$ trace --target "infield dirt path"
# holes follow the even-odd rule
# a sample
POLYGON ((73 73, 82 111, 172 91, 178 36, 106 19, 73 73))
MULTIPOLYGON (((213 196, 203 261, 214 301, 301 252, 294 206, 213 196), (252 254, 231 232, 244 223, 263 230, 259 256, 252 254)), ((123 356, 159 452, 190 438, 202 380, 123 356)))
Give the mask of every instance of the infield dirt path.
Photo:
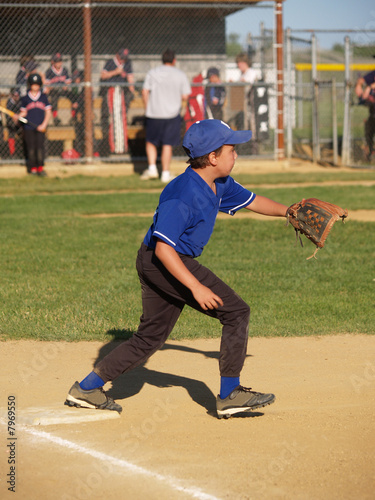
MULTIPOLYGON (((8 473, 6 427, 0 425, 2 440, 0 497, 34 500, 105 499, 159 500, 164 499, 331 499, 373 499, 375 488, 375 419, 375 336, 356 335, 304 338, 250 339, 246 363, 241 377, 242 383, 262 392, 275 392, 276 403, 246 417, 218 420, 215 415, 215 399, 218 388, 218 359, 219 339, 180 342, 170 341, 143 366, 117 379, 109 391, 124 408, 120 418, 105 421, 42 426, 18 425, 17 430, 17 464, 16 491, 14 495, 7 491, 4 476, 8 473)), ((41 343, 30 341, 12 341, 1 344, 1 409, 5 408, 9 395, 15 395, 17 403, 17 418, 20 422, 25 410, 31 407, 62 409, 70 384, 84 377, 105 346, 99 342, 61 343, 41 343)), ((71 412, 92 412, 88 410, 71 408, 71 412)))

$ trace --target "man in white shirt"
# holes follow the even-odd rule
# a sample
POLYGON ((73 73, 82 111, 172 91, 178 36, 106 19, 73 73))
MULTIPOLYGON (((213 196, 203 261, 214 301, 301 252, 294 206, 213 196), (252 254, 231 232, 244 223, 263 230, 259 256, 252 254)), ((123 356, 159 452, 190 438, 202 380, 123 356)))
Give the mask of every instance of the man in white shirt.
POLYGON ((148 162, 148 167, 141 176, 142 181, 159 177, 156 165, 158 147, 162 145, 161 156, 162 171, 161 181, 167 184, 172 178, 170 171, 170 165, 172 157, 172 147, 181 144, 181 107, 182 101, 186 101, 191 91, 191 87, 187 77, 184 72, 175 67, 176 59, 174 51, 167 49, 162 56, 163 64, 149 71, 146 76, 143 87, 142 95, 146 112, 146 151, 148 162))

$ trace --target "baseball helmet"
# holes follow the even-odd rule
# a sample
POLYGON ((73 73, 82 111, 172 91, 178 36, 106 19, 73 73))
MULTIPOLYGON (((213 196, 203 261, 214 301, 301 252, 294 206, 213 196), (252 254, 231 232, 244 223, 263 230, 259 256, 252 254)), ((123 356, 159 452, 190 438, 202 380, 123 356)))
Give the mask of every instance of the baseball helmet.
POLYGON ((42 86, 42 79, 39 73, 33 73, 28 76, 27 82, 29 86, 36 84, 40 86, 42 86))
POLYGON ((121 48, 117 53, 117 55, 121 60, 126 61, 128 58, 129 54, 129 50, 126 48, 121 48))
POLYGON ((57 52, 53 54, 51 60, 54 62, 58 62, 63 60, 62 54, 59 52, 57 52))
POLYGON ((214 67, 210 67, 207 71, 207 78, 209 78, 214 75, 219 76, 220 76, 220 72, 218 68, 214 67))

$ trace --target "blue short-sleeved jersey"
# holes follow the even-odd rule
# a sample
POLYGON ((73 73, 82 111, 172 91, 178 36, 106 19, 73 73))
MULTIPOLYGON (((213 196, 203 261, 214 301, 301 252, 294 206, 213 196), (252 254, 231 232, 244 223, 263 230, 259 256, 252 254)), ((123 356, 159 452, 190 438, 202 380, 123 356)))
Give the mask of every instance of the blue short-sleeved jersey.
POLYGON ((188 167, 185 172, 168 184, 161 194, 158 206, 154 215, 154 220, 145 237, 144 242, 149 248, 155 248, 157 237, 173 247, 177 252, 194 257, 198 257, 209 240, 213 231, 217 215, 219 211, 233 215, 240 209, 245 207, 254 201, 256 195, 237 183, 230 176, 223 178, 216 179, 216 195, 208 185, 192 168, 188 167))
MULTIPOLYGON (((133 73, 131 60, 127 60, 122 64, 124 73, 126 74, 125 76, 121 75, 115 75, 105 81, 107 82, 121 83, 129 81, 128 80, 128 74, 132 74, 133 73)), ((117 66, 121 66, 120 61, 116 58, 109 60, 105 63, 104 70, 108 72, 113 71, 119 67, 117 66)))
MULTIPOLYGON (((43 121, 45 117, 45 111, 51 108, 47 95, 39 91, 35 96, 29 92, 21 100, 21 111, 26 110, 27 112, 26 118, 36 125, 40 125, 43 121)), ((24 128, 27 130, 33 129, 33 125, 25 124, 24 128)))
POLYGON ((366 85, 370 86, 371 84, 375 82, 375 70, 368 73, 363 77, 365 81, 366 85))

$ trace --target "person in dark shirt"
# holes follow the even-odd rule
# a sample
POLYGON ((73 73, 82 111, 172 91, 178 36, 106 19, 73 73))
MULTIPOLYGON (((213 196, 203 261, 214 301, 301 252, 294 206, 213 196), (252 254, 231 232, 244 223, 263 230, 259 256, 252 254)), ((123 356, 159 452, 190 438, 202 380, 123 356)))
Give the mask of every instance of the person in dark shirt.
POLYGON ((45 151, 45 134, 51 114, 51 107, 46 94, 42 92, 42 78, 37 72, 28 76, 28 83, 29 89, 27 93, 21 100, 21 106, 19 116, 26 118, 29 122, 24 125, 24 135, 27 153, 27 161, 28 171, 34 175, 45 176, 47 175, 44 169, 45 151))
POLYGON ((131 59, 129 57, 129 51, 125 48, 121 48, 114 57, 106 62, 100 76, 100 80, 102 84, 100 94, 102 98, 101 113, 101 122, 103 139, 101 155, 107 156, 111 153, 126 153, 128 149, 127 109, 134 96, 134 78, 131 59))
POLYGON ((355 91, 359 99, 359 103, 368 107, 369 113, 367 120, 365 122, 365 126, 366 156, 367 161, 371 162, 374 151, 375 122, 375 69, 362 77, 359 77, 356 83, 355 91))
POLYGON ((45 74, 45 92, 49 96, 52 108, 52 114, 55 126, 61 125, 61 121, 58 115, 58 101, 60 97, 69 95, 68 86, 72 81, 69 75, 67 68, 63 66, 63 58, 61 53, 58 52, 53 54, 50 67, 45 74))
POLYGON ((207 74, 208 84, 215 84, 215 86, 208 85, 205 89, 205 110, 206 118, 212 118, 222 120, 223 118, 223 106, 225 102, 226 96, 226 91, 224 86, 220 85, 221 83, 220 74, 219 69, 215 67, 208 68, 207 74))

